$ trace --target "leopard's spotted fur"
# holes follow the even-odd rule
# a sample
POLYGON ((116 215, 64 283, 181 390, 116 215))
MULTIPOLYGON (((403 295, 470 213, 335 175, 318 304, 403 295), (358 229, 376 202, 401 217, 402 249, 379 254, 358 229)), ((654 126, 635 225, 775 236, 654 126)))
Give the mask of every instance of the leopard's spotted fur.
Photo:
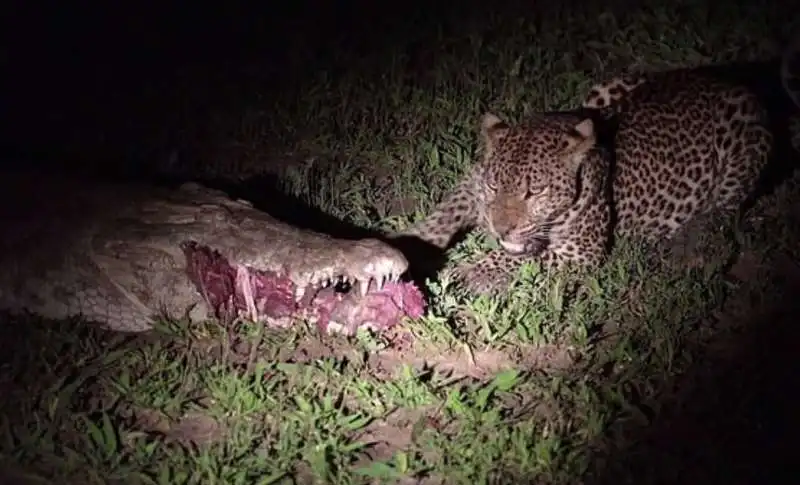
MULTIPOLYGON (((592 266, 602 262, 612 234, 640 237, 652 242, 667 241, 693 220, 717 210, 736 210, 753 191, 760 173, 768 161, 773 143, 765 109, 755 94, 745 87, 720 81, 690 69, 615 78, 592 89, 581 110, 570 113, 541 113, 518 125, 510 125, 491 113, 484 115, 481 125, 484 157, 433 210, 428 217, 404 232, 445 249, 456 232, 477 225, 497 239, 503 248, 494 250, 476 263, 460 267, 455 273, 475 292, 492 292, 505 288, 521 263, 535 257, 548 266, 571 262, 592 266), (588 112, 606 118, 613 115, 618 124, 614 140, 615 169, 610 177, 610 154, 597 141, 597 122, 588 112), (617 216, 612 228, 612 214, 617 216)), ((800 107, 800 90, 792 92, 788 73, 796 73, 797 58, 787 55, 783 63, 784 85, 800 107)))
POLYGON ((619 126, 614 140, 617 160, 613 191, 618 220, 615 230, 622 235, 643 237, 653 242, 671 237, 689 221, 695 217, 717 209, 736 210, 752 192, 762 169, 766 165, 772 148, 773 138, 768 127, 767 114, 758 98, 745 87, 724 83, 690 69, 646 74, 616 79, 609 90, 605 85, 596 85, 582 105, 587 108, 601 108, 618 114, 619 126))

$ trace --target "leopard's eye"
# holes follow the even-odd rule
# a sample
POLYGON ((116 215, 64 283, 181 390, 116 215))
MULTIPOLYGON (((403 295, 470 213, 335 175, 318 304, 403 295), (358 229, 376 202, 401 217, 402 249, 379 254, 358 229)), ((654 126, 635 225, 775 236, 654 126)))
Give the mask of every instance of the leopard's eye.
POLYGON ((490 191, 495 192, 497 191, 497 183, 495 182, 490 180, 486 180, 485 183, 486 186, 490 191))
POLYGON ((530 186, 527 190, 525 194, 525 199, 529 199, 535 197, 543 195, 547 192, 548 186, 530 186))

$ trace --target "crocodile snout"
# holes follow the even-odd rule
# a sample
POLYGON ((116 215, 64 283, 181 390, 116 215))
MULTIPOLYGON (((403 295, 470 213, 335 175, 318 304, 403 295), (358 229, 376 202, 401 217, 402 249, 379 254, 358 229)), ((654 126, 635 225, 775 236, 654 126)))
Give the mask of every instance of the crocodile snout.
POLYGON ((373 282, 381 288, 388 281, 398 281, 400 277, 408 268, 408 262, 401 252, 377 239, 364 239, 360 240, 331 240, 329 247, 317 249, 294 262, 286 262, 289 277, 295 283, 297 290, 296 299, 300 300, 308 289, 316 290, 341 281, 358 287, 362 296, 366 293, 373 282))
POLYGON ((359 283, 359 290, 362 297, 366 294, 372 281, 381 289, 387 281, 397 282, 402 274, 408 269, 408 261, 400 251, 377 239, 365 239, 353 242, 353 246, 343 256, 341 264, 344 270, 352 275, 359 283))

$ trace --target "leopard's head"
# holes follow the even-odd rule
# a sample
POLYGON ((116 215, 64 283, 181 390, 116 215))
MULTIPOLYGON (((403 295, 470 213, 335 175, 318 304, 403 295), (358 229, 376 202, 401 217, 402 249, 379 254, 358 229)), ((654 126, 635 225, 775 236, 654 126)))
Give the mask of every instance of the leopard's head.
POLYGON ((550 113, 537 115, 523 124, 511 125, 488 112, 482 117, 481 128, 484 150, 480 173, 481 189, 486 202, 483 217, 490 232, 505 250, 514 254, 528 254, 536 251, 549 241, 555 225, 561 223, 569 210, 576 202, 581 192, 581 167, 596 144, 593 120, 576 114, 550 113))

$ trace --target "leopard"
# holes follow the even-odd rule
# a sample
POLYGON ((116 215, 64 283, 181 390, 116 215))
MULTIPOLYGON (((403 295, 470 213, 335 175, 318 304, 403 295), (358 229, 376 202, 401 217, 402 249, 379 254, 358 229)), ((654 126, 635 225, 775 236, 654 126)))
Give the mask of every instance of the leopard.
MULTIPOLYGON (((489 111, 481 116, 478 159, 422 220, 399 232, 446 251, 457 233, 478 228, 499 244, 475 261, 458 264, 451 274, 471 292, 490 295, 507 289, 523 264, 535 260, 545 269, 575 265, 593 269, 605 263, 617 238, 633 238, 652 246, 677 239, 690 225, 714 213, 737 213, 752 198, 760 175, 770 159, 775 144, 766 107, 754 91, 746 85, 718 78, 696 68, 621 74, 593 85, 579 107, 572 110, 534 112, 515 124, 489 111)), ((796 85, 800 70, 796 48, 782 57, 781 82, 796 107, 800 107, 800 86, 796 85)))

